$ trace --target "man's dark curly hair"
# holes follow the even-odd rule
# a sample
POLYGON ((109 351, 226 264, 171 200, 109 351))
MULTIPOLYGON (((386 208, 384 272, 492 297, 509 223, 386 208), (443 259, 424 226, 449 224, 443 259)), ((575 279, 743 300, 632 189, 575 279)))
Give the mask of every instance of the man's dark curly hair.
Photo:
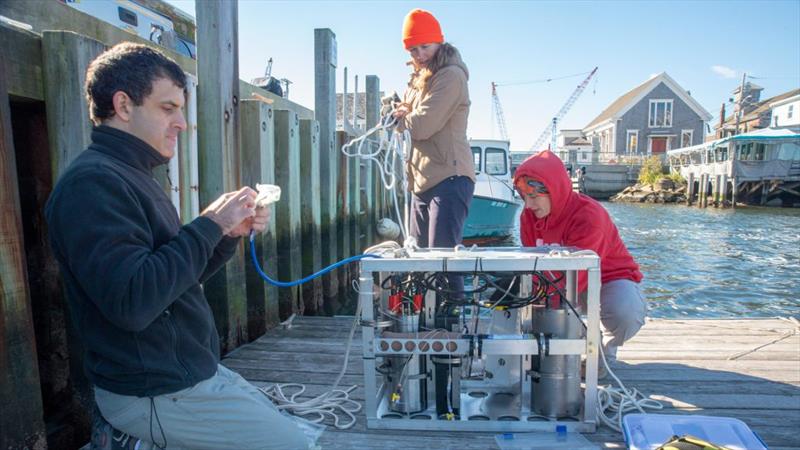
POLYGON ((89 64, 86 76, 86 96, 90 111, 90 118, 97 125, 114 116, 113 95, 118 91, 125 92, 137 106, 141 105, 146 97, 151 94, 154 81, 160 78, 168 78, 182 89, 186 89, 186 76, 178 64, 162 53, 148 46, 129 42, 124 42, 113 47, 100 55, 89 64))

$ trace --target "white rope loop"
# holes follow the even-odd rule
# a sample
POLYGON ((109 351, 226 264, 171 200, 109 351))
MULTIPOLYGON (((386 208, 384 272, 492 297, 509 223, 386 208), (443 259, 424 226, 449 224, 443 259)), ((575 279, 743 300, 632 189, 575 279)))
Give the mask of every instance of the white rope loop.
POLYGON ((647 397, 635 388, 632 390, 627 389, 621 381, 611 369, 606 360, 602 345, 599 345, 601 360, 607 370, 609 375, 615 380, 619 387, 617 388, 610 386, 606 387, 598 386, 598 403, 597 410, 600 421, 610 428, 618 432, 622 432, 622 421, 625 414, 629 412, 636 411, 646 415, 645 409, 659 410, 663 409, 663 405, 658 401, 647 397))

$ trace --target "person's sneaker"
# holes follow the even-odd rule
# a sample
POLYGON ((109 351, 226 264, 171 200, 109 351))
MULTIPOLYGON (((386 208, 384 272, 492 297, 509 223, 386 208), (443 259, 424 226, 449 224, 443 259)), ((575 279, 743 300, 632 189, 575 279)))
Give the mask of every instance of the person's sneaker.
POLYGON ((129 435, 121 431, 114 429, 112 425, 104 419, 96 405, 93 410, 91 441, 90 450, 140 450, 143 448, 140 440, 129 435))

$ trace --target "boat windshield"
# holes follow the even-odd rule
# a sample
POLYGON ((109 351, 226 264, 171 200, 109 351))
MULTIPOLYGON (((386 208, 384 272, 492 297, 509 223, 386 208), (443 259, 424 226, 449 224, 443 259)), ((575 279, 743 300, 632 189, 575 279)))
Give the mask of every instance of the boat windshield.
POLYGON ((488 175, 503 175, 507 174, 508 168, 508 159, 506 155, 506 151, 504 149, 488 147, 485 151, 485 170, 488 175))
POLYGON ((482 151, 481 147, 471 147, 473 154, 473 158, 476 174, 481 172, 481 156, 482 158, 481 151, 482 151))

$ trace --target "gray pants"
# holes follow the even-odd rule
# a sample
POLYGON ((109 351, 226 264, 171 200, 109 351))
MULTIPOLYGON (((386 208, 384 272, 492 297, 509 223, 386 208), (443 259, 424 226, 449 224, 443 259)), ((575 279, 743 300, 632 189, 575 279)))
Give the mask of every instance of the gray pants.
MULTIPOLYGON (((603 350, 608 362, 616 361, 617 348, 635 335, 644 324, 646 312, 646 305, 638 283, 625 279, 620 279, 603 283, 600 293, 600 314, 603 350)), ((585 309, 585 292, 581 297, 581 302, 585 309)))
POLYGON ((303 433, 291 419, 281 414, 270 400, 255 387, 236 373, 219 364, 217 373, 212 377, 184 390, 151 398, 120 395, 95 387, 95 401, 104 418, 116 429, 142 440, 144 445, 140 446, 140 450, 155 449, 154 442, 159 448, 176 449, 298 449, 307 450, 308 444, 303 433))

